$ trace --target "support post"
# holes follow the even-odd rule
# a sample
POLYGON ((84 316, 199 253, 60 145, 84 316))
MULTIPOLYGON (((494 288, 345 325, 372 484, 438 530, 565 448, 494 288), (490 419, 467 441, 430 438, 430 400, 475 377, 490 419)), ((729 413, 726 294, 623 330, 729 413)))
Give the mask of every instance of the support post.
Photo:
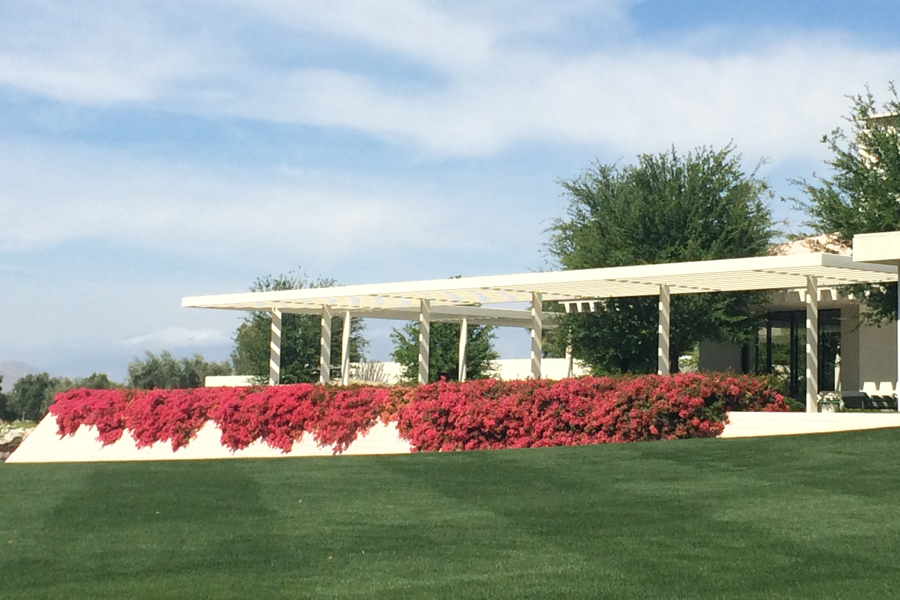
POLYGON ((463 318, 460 323, 459 345, 458 358, 458 381, 462 382, 466 381, 467 373, 467 349, 468 327, 468 318, 463 318))
POLYGON ((531 334, 531 374, 533 379, 541 379, 542 375, 541 371, 542 351, 542 322, 543 318, 542 303, 542 298, 540 293, 532 293, 531 312, 532 321, 531 334))
POLYGON ((418 381, 420 385, 428 384, 429 379, 430 341, 430 328, 431 318, 430 301, 426 299, 420 299, 419 329, 419 343, 418 366, 418 381))
POLYGON ((573 348, 572 348, 571 342, 567 344, 565 352, 565 356, 567 367, 567 373, 566 378, 573 378, 574 365, 573 348))
POLYGON ((282 312, 278 309, 274 307, 271 311, 270 357, 269 370, 269 385, 278 385, 280 380, 281 347, 282 325, 282 312))
POLYGON ((818 390, 819 338, 818 334, 819 324, 818 291, 817 277, 807 275, 806 307, 806 412, 811 413, 818 412, 818 390))
POLYGON ((331 354, 331 324, 333 315, 330 308, 326 305, 322 308, 320 345, 320 376, 319 380, 321 384, 327 384, 330 380, 331 354))
POLYGON ((670 320, 671 316, 670 303, 670 290, 669 286, 664 284, 659 286, 659 299, 658 352, 658 374, 662 375, 671 373, 670 349, 670 320))
POLYGON ((351 313, 347 311, 344 316, 342 335, 342 344, 341 349, 342 353, 341 372, 343 386, 349 385, 350 373, 350 340, 352 321, 351 313))

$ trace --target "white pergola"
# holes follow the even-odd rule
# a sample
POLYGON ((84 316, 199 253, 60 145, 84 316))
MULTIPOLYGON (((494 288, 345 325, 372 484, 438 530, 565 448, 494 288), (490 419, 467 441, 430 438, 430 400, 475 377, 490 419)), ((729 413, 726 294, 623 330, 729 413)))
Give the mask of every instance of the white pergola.
POLYGON ((464 366, 466 329, 469 324, 521 327, 531 330, 531 372, 533 378, 541 378, 541 335, 544 327, 552 324, 553 313, 543 313, 543 301, 562 302, 567 312, 592 310, 596 303, 610 298, 653 296, 659 297, 658 373, 671 372, 669 356, 670 295, 789 289, 804 289, 807 309, 807 411, 816 412, 818 400, 818 315, 819 288, 853 284, 872 284, 894 282, 898 280, 898 266, 857 262, 850 257, 831 254, 803 254, 592 269, 347 286, 282 291, 187 297, 182 300, 182 307, 271 312, 272 316, 270 383, 278 384, 280 365, 281 314, 290 313, 321 315, 320 363, 323 383, 329 379, 331 342, 331 318, 343 315, 342 380, 346 384, 349 376, 348 349, 351 317, 418 320, 420 324, 419 347, 419 382, 428 382, 429 334, 431 322, 461 322, 460 365, 464 366), (530 303, 528 310, 489 307, 485 304, 530 303))

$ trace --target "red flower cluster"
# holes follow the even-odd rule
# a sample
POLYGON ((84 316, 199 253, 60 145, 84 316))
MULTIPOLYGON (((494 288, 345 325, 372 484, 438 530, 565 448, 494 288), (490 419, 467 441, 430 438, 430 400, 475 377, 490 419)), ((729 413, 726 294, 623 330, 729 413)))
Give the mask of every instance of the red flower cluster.
POLYGON ((410 441, 415 451, 442 451, 573 445, 716 436, 722 432, 729 410, 789 411, 781 395, 765 386, 763 381, 749 377, 707 376, 696 374, 678 374, 673 376, 645 376, 630 378, 588 377, 555 381, 502 381, 484 380, 461 384, 442 382, 416 388, 407 395, 408 402, 400 408, 397 421, 401 436, 410 441))
POLYGON ((132 390, 72 390, 58 394, 49 411, 56 416, 59 435, 73 435, 81 424, 97 427, 99 440, 105 445, 119 440, 124 430, 129 430, 138 447, 146 447, 158 442, 170 442, 174 451, 186 446, 207 421, 213 421, 220 428, 222 445, 232 450, 244 449, 258 439, 286 453, 307 433, 311 433, 319 446, 329 446, 340 453, 376 422, 390 403, 388 388, 337 388, 300 384, 288 386, 233 388, 208 388, 140 391, 132 390))
POLYGON ((401 437, 409 441, 414 451, 441 451, 573 445, 714 436, 722 432, 729 411, 788 411, 783 397, 758 378, 715 375, 681 374, 672 376, 646 376, 627 378, 588 377, 555 381, 511 381, 481 380, 463 383, 440 382, 418 387, 335 387, 304 384, 277 387, 207 388, 180 390, 72 390, 59 394, 49 411, 56 416, 60 435, 73 435, 80 425, 96 426, 102 444, 117 442, 127 428, 139 448, 158 442, 170 442, 174 451, 187 445, 208 420, 217 423, 223 445, 235 451, 260 440, 287 453, 308 432, 318 444, 341 452, 379 420, 396 421, 401 437))

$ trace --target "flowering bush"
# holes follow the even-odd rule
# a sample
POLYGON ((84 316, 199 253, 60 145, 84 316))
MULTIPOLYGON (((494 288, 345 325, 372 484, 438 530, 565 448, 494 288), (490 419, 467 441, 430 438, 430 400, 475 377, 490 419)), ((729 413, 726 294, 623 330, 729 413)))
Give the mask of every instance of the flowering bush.
POLYGON ((416 388, 407 395, 409 402, 400 408, 397 418, 400 435, 410 441, 415 452, 574 445, 698 437, 715 437, 723 431, 729 410, 788 411, 783 396, 765 386, 764 381, 748 377, 710 376, 695 374, 678 374, 673 376, 647 376, 628 378, 589 377, 552 381, 518 381, 506 382, 487 380, 459 384, 440 382, 416 388))
POLYGON ((396 421, 401 438, 409 441, 414 451, 440 451, 573 445, 715 436, 721 433, 727 420, 727 411, 787 411, 784 398, 761 379, 715 375, 680 374, 671 376, 646 376, 626 378, 588 377, 555 381, 513 381, 479 380, 465 383, 441 382, 415 387, 336 387, 305 384, 272 387, 208 388, 181 390, 72 390, 59 394, 49 411, 56 416, 59 435, 73 435, 80 425, 96 426, 99 440, 105 445, 119 440, 127 428, 139 448, 168 441, 174 450, 186 446, 207 421, 213 421, 221 431, 221 443, 232 450, 242 449, 259 440, 286 453, 308 433, 320 447, 329 446, 338 454, 379 421, 396 421))

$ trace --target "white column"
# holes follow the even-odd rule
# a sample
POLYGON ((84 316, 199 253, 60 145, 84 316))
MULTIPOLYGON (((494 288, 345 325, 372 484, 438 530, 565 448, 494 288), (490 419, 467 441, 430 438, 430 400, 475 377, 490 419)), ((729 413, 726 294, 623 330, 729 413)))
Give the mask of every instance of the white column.
POLYGON ((567 367, 567 373, 566 378, 573 378, 573 370, 574 364, 573 351, 571 343, 566 345, 565 356, 567 367))
POLYGON ((270 356, 269 371, 269 385, 278 385, 280 380, 281 347, 282 325, 282 314, 279 309, 273 308, 271 312, 270 356))
POLYGON ((467 351, 468 321, 465 317, 460 322, 459 346, 458 357, 458 381, 462 382, 466 381, 467 371, 466 373, 467 351))
POLYGON ((531 334, 531 374, 533 379, 541 379, 542 341, 542 322, 543 318, 542 303, 542 298, 540 293, 532 293, 531 312, 532 321, 531 334))
POLYGON ((670 304, 670 289, 668 285, 659 285, 659 298, 658 351, 658 375, 666 374, 667 375, 671 373, 670 355, 670 319, 671 315, 670 304))
POLYGON ((344 316, 342 335, 342 361, 341 365, 342 385, 346 386, 349 385, 350 371, 350 338, 352 322, 351 314, 348 310, 344 316))
POLYGON ((418 381, 420 385, 427 384, 429 380, 430 340, 430 326, 431 318, 430 301, 423 298, 420 302, 419 327, 419 344, 418 367, 418 381))
POLYGON ((331 322, 333 316, 329 306, 323 306, 321 321, 320 348, 320 384, 327 384, 330 380, 331 354, 331 322))
POLYGON ((816 276, 807 276, 806 305, 806 352, 807 356, 806 365, 806 412, 811 413, 818 412, 818 380, 819 346, 818 332, 819 328, 818 289, 816 276))

